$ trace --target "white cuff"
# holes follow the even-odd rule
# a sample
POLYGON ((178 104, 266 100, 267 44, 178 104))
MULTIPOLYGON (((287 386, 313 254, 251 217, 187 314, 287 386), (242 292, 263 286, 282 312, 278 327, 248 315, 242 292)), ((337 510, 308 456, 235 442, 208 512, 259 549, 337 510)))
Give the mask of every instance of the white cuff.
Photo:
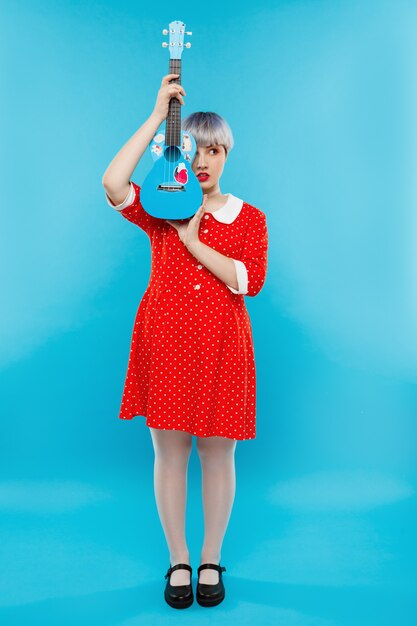
POLYGON ((135 196, 135 191, 132 182, 130 182, 130 189, 128 194, 125 199, 122 203, 118 205, 114 205, 107 194, 107 192, 105 192, 105 194, 108 204, 114 208, 119 211, 125 208, 131 204, 132 204, 135 196))
POLYGON ((226 285, 233 293, 238 294, 248 294, 248 277, 247 270, 245 264, 241 261, 233 258, 233 263, 234 261, 236 271, 238 286, 238 290, 233 288, 228 285, 226 285))

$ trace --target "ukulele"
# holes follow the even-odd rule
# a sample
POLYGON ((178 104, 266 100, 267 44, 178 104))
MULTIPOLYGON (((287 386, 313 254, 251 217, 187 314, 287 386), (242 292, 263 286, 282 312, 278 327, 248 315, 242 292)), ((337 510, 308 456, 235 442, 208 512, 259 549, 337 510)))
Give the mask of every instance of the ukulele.
MULTIPOLYGON (((149 145, 152 158, 154 162, 152 169, 145 178, 141 187, 141 202, 147 213, 154 217, 165 219, 185 219, 193 216, 203 201, 203 194, 201 186, 191 167, 196 150, 196 142, 191 133, 181 130, 181 104, 176 97, 171 97, 169 104, 169 109, 164 128, 160 126, 149 145)), ((182 21, 173 21, 169 25, 169 73, 179 74, 179 77, 170 81, 181 85, 181 59, 184 46, 184 34, 190 35, 193 33, 184 31, 185 25, 182 21)), ((162 34, 168 34, 168 29, 163 29, 162 34)), ((185 47, 190 48, 192 43, 186 43, 185 47)), ((162 47, 168 47, 168 43, 163 42, 162 47)))

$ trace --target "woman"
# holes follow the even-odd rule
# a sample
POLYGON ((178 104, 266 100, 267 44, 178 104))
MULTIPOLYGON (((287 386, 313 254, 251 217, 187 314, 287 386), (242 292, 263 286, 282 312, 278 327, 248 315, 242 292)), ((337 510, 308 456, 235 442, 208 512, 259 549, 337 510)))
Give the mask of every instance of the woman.
POLYGON ((155 218, 146 212, 140 202, 140 187, 129 179, 160 125, 167 118, 170 98, 175 97, 184 105, 185 88, 174 82, 179 74, 168 74, 163 78, 152 114, 120 150, 108 167, 102 179, 108 203, 147 233, 152 249, 152 268, 149 284, 141 300, 135 320, 126 378, 119 417, 128 420, 137 415, 145 416, 155 450, 154 483, 157 506, 170 554, 170 565, 166 575, 165 600, 176 609, 190 606, 194 598, 191 583, 192 570, 185 535, 185 519, 187 471, 193 436, 197 437, 197 449, 202 464, 205 535, 198 568, 197 601, 204 606, 213 606, 224 600, 225 592, 220 562, 221 548, 235 496, 235 472, 234 457, 237 440, 254 439, 256 435, 255 404, 256 397, 254 352, 250 319, 242 296, 256 296, 264 284, 267 268, 268 235, 265 214, 232 194, 222 194, 218 183, 234 139, 226 121, 215 113, 195 113, 183 120, 182 127, 194 136, 197 148, 192 167, 200 182, 203 192, 203 203, 191 219, 178 221, 155 218))

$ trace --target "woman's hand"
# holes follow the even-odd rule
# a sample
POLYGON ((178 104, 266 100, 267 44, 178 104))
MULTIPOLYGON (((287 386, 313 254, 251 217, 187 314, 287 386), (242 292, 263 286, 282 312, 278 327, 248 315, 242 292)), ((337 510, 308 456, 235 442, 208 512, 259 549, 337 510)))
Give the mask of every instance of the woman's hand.
POLYGON ((155 115, 163 120, 167 118, 169 109, 169 103, 172 97, 176 97, 183 106, 184 100, 180 93, 186 95, 184 88, 180 84, 173 82, 172 84, 170 81, 175 80, 181 75, 177 74, 169 74, 163 77, 154 108, 153 113, 155 115))
POLYGON ((202 204, 192 218, 191 218, 185 223, 178 221, 165 220, 174 227, 177 231, 180 239, 187 248, 191 248, 199 239, 198 232, 201 219, 205 211, 207 200, 207 194, 204 194, 202 204))

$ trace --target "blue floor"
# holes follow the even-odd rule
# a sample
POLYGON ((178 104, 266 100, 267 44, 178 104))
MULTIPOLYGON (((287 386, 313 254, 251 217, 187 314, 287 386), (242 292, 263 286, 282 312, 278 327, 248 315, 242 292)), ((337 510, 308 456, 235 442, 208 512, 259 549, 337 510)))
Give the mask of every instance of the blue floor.
MULTIPOLYGON (((232 618, 242 624, 281 624, 285 626, 406 626, 415 624, 416 552, 416 497, 407 485, 370 474, 322 472, 302 478, 282 480, 266 493, 242 470, 231 519, 224 543, 221 561, 227 569, 224 575, 227 596, 221 605, 207 609, 196 604, 181 612, 181 619, 202 623, 229 624, 232 618), (359 493, 376 491, 373 507, 365 511, 359 493)), ((175 623, 179 618, 178 611, 169 607, 163 600, 164 575, 168 566, 166 549, 155 507, 149 466, 143 475, 89 475, 52 481, 3 482, 1 489, 1 551, 0 622, 8 626, 32 625, 55 626, 126 626, 175 623)), ((199 466, 194 449, 189 469, 187 524, 194 584, 201 540, 200 481, 199 466)))

